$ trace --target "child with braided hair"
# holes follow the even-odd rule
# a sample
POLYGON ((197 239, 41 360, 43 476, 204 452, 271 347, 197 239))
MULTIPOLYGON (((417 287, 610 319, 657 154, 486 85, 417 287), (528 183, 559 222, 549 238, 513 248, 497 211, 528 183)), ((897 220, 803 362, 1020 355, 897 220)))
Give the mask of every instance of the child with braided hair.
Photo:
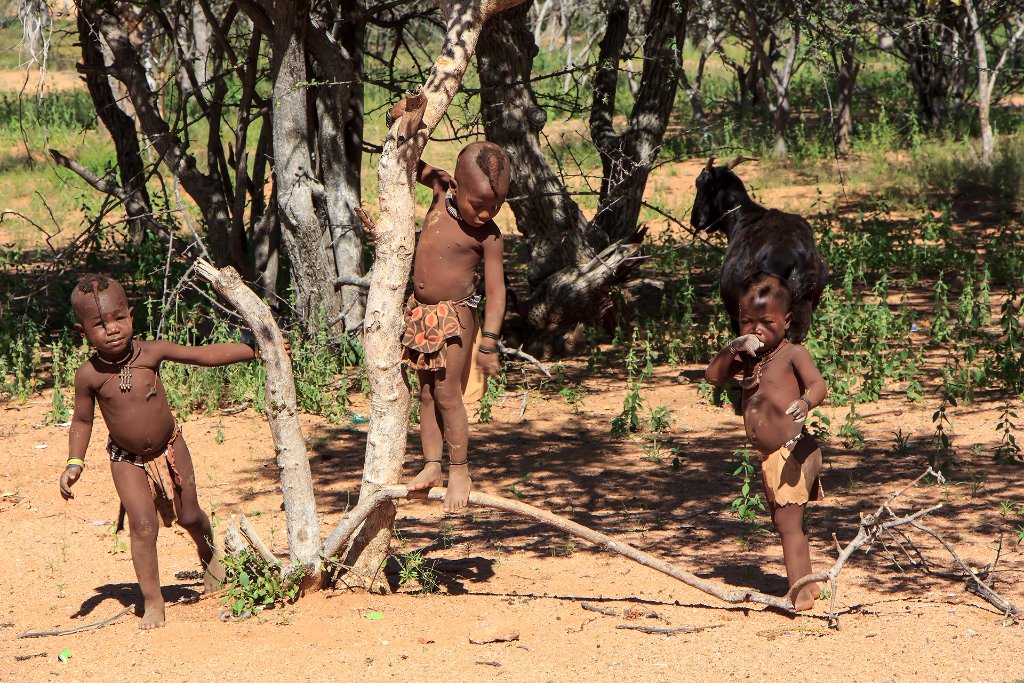
POLYGON ((91 274, 83 277, 75 287, 70 300, 78 322, 73 326, 96 350, 80 367, 75 375, 73 413, 69 433, 69 458, 60 479, 60 492, 65 501, 74 498, 71 488, 82 475, 94 419, 94 407, 97 402, 109 432, 107 450, 115 487, 129 522, 132 560, 145 606, 139 629, 149 629, 164 626, 165 612, 159 577, 157 552, 158 512, 168 527, 174 516, 194 541, 205 572, 205 589, 214 589, 223 578, 223 570, 214 552, 210 520, 198 503, 195 474, 188 446, 172 413, 158 371, 164 360, 210 367, 252 360, 257 357, 255 348, 246 344, 212 344, 204 346, 184 346, 161 340, 145 340, 133 335, 132 312, 121 284, 106 275, 91 274), (157 461, 163 456, 163 473, 157 461), (165 475, 171 491, 164 487, 165 475))
MULTIPOLYGON (((405 315, 407 326, 402 338, 404 362, 416 371, 420 387, 420 421, 424 468, 407 486, 413 491, 442 485, 441 458, 446 441, 449 455, 449 483, 442 509, 450 514, 467 506, 472 484, 468 464, 468 419, 463 399, 463 380, 474 359, 480 371, 489 376, 500 372, 497 351, 506 303, 502 235, 493 220, 505 201, 510 185, 510 164, 505 151, 491 142, 474 142, 461 149, 453 176, 420 160, 416 180, 433 191, 433 199, 420 233, 413 264, 413 291, 407 302, 405 315), (480 279, 476 269, 483 263, 486 305, 482 328, 478 334, 476 289, 480 279)), ((402 100, 388 114, 393 121, 405 115, 407 100, 402 100)))

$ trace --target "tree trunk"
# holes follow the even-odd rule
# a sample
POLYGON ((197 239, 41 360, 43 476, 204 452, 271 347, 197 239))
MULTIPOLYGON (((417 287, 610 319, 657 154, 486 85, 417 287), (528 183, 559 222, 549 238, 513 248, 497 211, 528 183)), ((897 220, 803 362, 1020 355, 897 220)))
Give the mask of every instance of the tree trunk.
MULTIPOLYGON (((369 498, 382 486, 397 482, 401 476, 407 441, 409 395, 403 379, 399 338, 404 325, 402 306, 415 246, 414 201, 414 181, 417 164, 428 139, 454 97, 477 44, 482 25, 495 13, 518 4, 522 0, 440 0, 438 4, 446 18, 447 31, 441 51, 420 94, 426 97, 421 110, 411 110, 401 118, 422 116, 421 123, 411 138, 400 143, 396 136, 404 121, 394 124, 386 139, 378 168, 380 218, 375 225, 368 225, 375 241, 375 260, 371 270, 364 325, 365 360, 370 387, 371 412, 360 497, 360 501, 369 498)), ((346 553, 345 563, 353 578, 360 577, 371 589, 385 586, 378 573, 389 552, 395 509, 390 501, 370 515, 346 553)))
POLYGON ((835 142, 837 150, 844 155, 850 151, 853 131, 853 115, 852 108, 856 81, 860 68, 855 56, 856 42, 855 38, 850 37, 843 40, 839 47, 838 54, 835 60, 837 68, 837 100, 835 116, 835 142))
POLYGON ((509 201, 519 228, 527 238, 531 254, 528 279, 532 292, 524 314, 534 348, 543 353, 559 351, 563 333, 582 321, 595 319, 606 306, 610 289, 628 273, 643 236, 636 228, 643 191, 671 114, 680 62, 674 46, 682 44, 686 19, 674 2, 657 0, 652 5, 644 51, 644 70, 636 101, 626 129, 619 135, 612 128, 611 113, 615 70, 621 49, 618 34, 626 10, 617 2, 609 6, 609 31, 602 43, 601 70, 596 78, 591 121, 592 134, 606 161, 603 195, 594 219, 588 222, 544 157, 539 136, 547 117, 537 103, 530 85, 531 64, 537 50, 527 23, 527 10, 523 7, 505 13, 486 26, 478 57, 478 70, 482 84, 481 111, 486 138, 504 148, 511 155, 512 179, 509 201))
MULTIPOLYGON (((360 205, 360 172, 362 133, 362 87, 358 84, 361 62, 364 27, 358 3, 348 3, 336 16, 324 17, 339 30, 343 39, 336 50, 324 53, 312 52, 316 61, 318 79, 328 84, 315 87, 319 176, 327 190, 324 202, 326 217, 329 225, 336 275, 348 279, 361 279, 364 273, 362 237, 355 211, 360 205)), ((340 319, 346 330, 354 330, 363 320, 364 289, 343 284, 340 288, 340 319)), ((317 25, 310 30, 321 30, 317 25)))
MULTIPOLYGON (((108 131, 114 144, 121 186, 147 214, 150 210, 150 200, 145 185, 145 173, 134 119, 119 108, 107 75, 107 69, 98 35, 94 31, 81 11, 76 18, 83 61, 81 69, 98 116, 108 131)), ((137 219, 139 213, 126 206, 127 214, 131 220, 129 230, 132 240, 137 244, 141 242, 145 225, 137 219)))
POLYGON ((207 262, 200 260, 196 264, 196 272, 213 285, 216 291, 237 310, 252 331, 262 359, 266 366, 266 412, 277 455, 288 532, 289 552, 292 568, 304 568, 318 585, 321 542, 319 520, 317 516, 310 467, 296 407, 295 385, 290 357, 285 353, 284 338, 268 306, 246 286, 236 272, 228 268, 219 271, 207 262))
POLYGON ((606 236, 606 243, 629 239, 635 232, 647 179, 655 162, 672 112, 678 84, 690 2, 677 0, 653 0, 645 32, 644 53, 644 68, 640 88, 626 128, 621 135, 616 146, 610 152, 612 163, 607 179, 608 193, 603 197, 591 227, 606 236))
POLYGON ((520 231, 526 238, 530 252, 526 276, 532 288, 568 264, 589 262, 594 253, 585 240, 586 218, 545 158, 539 135, 547 120, 547 113, 537 102, 529 82, 533 59, 538 50, 527 23, 528 3, 497 15, 485 28, 477 56, 477 68, 481 84, 481 116, 486 138, 505 149, 511 160, 511 181, 508 202, 520 231))
POLYGON ((324 230, 317 213, 316 201, 325 197, 325 188, 316 178, 311 165, 312 138, 310 127, 305 44, 309 5, 306 0, 277 4, 272 30, 273 130, 273 153, 277 200, 283 226, 282 238, 289 260, 299 315, 306 333, 312 337, 323 324, 336 319, 340 306, 340 297, 334 287, 336 275, 328 257, 331 249, 330 231, 324 230))

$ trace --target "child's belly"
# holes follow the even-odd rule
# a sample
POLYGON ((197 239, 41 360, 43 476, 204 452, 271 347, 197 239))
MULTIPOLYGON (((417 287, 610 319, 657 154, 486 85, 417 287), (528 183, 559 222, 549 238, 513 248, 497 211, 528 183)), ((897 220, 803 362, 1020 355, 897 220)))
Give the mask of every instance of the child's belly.
POLYGON ((459 257, 451 253, 439 253, 435 250, 421 250, 417 252, 413 275, 413 292, 418 302, 431 305, 445 300, 458 301, 473 293, 479 280, 475 271, 480 259, 472 253, 467 257, 459 257))
POLYGON ((111 439, 118 445, 132 453, 143 456, 162 453, 174 432, 176 421, 165 399, 162 406, 156 405, 130 406, 117 408, 100 406, 111 439))
POLYGON ((760 452, 767 455, 775 451, 801 431, 802 425, 784 412, 793 401, 786 401, 784 405, 766 396, 756 394, 745 401, 743 406, 744 424, 749 442, 760 452))

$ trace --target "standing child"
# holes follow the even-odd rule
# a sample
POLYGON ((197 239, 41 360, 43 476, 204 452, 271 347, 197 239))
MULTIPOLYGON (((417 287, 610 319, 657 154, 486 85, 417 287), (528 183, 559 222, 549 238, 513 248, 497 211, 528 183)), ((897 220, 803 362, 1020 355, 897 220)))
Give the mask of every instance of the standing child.
MULTIPOLYGON (((786 336, 791 320, 789 288, 785 281, 773 275, 759 273, 747 281, 739 305, 739 323, 741 336, 729 342, 715 357, 706 370, 706 380, 716 387, 741 371, 742 409, 748 440, 761 453, 763 482, 773 522, 781 537, 789 587, 811 572, 809 546, 802 527, 806 503, 823 498, 819 477, 823 457, 817 443, 802 427, 810 410, 822 403, 826 394, 826 386, 808 351, 802 346, 789 342, 786 336)), ((819 593, 819 585, 812 583, 802 588, 793 601, 796 611, 810 610, 819 593)))
MULTIPOLYGON (((492 220, 506 200, 510 181, 509 161, 504 151, 494 143, 476 142, 464 147, 457 159, 454 176, 420 161, 416 180, 433 191, 433 197, 420 234, 413 265, 413 292, 406 305, 407 327, 402 338, 404 361, 417 372, 420 388, 420 421, 424 468, 407 486, 413 491, 443 484, 441 464, 444 442, 448 443, 449 483, 443 506, 445 512, 454 512, 467 506, 472 483, 468 467, 468 419, 463 400, 463 381, 475 354, 478 367, 487 376, 499 373, 497 346, 506 306, 501 232, 492 220), (482 331, 477 335, 477 267, 483 262, 486 302, 482 331)), ((399 118, 406 112, 404 99, 388 115, 399 118)))
POLYGON ((165 506, 159 510, 168 527, 173 514, 195 542, 205 573, 205 588, 210 591, 222 578, 222 568, 213 553, 211 522, 198 503, 195 476, 188 446, 173 416, 158 372, 161 361, 172 361, 203 366, 221 366, 256 358, 254 348, 244 344, 215 344, 190 348, 165 341, 145 341, 133 335, 132 312, 121 284, 105 275, 84 275, 72 293, 71 302, 78 322, 74 326, 96 350, 80 367, 75 376, 74 410, 70 428, 68 461, 59 483, 65 501, 74 497, 71 488, 82 474, 94 418, 94 406, 97 401, 110 434, 106 448, 115 487, 129 522, 132 560, 144 601, 144 613, 139 628, 148 629, 164 626, 165 612, 159 577, 157 552, 158 504, 172 500, 173 513, 165 506), (160 473, 156 460, 165 455, 166 475, 160 473), (167 475, 172 490, 169 497, 162 484, 167 475), (152 477, 157 501, 149 485, 152 477))

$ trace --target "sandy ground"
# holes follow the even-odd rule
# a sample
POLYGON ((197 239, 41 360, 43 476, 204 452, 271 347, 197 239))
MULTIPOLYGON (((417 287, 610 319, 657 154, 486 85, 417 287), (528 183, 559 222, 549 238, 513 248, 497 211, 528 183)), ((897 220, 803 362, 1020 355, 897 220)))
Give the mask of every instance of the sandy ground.
MULTIPOLYGON (((104 457, 105 429, 97 422, 87 468, 73 503, 62 502, 56 485, 66 452, 67 428, 42 426, 48 396, 0 408, 0 440, 5 468, 0 473, 0 528, 8 539, 0 563, 0 681, 166 680, 470 680, 554 681, 603 680, 1013 681, 1024 677, 1021 627, 1001 625, 1001 615, 954 579, 930 576, 882 548, 855 555, 840 577, 837 603, 846 610, 838 630, 827 629, 824 606, 795 618, 748 605, 728 605, 637 564, 527 521, 478 510, 446 520, 435 504, 405 504, 399 509, 397 552, 420 551, 437 562, 443 592, 422 596, 412 584, 386 596, 338 590, 307 594, 296 603, 241 622, 222 621, 217 599, 197 600, 200 583, 173 574, 198 568, 192 546, 179 528, 162 530, 159 547, 169 624, 154 632, 140 632, 133 612, 106 627, 69 636, 17 639, 25 631, 66 629, 112 616, 137 599, 129 553, 115 551, 111 529, 117 503, 104 457), (499 631, 519 633, 516 641, 476 645, 468 640, 484 623, 499 631), (658 627, 711 626, 707 631, 667 636, 617 628, 637 624, 658 627), (583 601, 617 613, 611 616, 583 609, 583 601), (65 648, 72 652, 66 664, 56 657, 65 648)), ((782 593, 786 587, 780 547, 773 532, 745 541, 744 527, 728 510, 739 488, 731 452, 742 444, 740 419, 699 399, 695 382, 679 381, 679 368, 660 368, 646 395, 649 405, 672 408, 671 444, 682 452, 678 469, 666 449, 659 462, 639 440, 612 440, 608 431, 626 388, 609 370, 588 375, 576 368, 587 390, 582 413, 576 415, 555 393, 532 392, 523 422, 518 398, 497 409, 493 423, 473 426, 475 477, 479 490, 509 496, 512 485, 522 499, 606 532, 720 583, 782 593)), ((953 411, 958 470, 952 484, 915 487, 895 505, 904 512, 943 502, 930 521, 976 567, 990 562, 1005 531, 995 587, 1024 607, 1024 558, 1012 530, 1024 522, 1018 512, 1000 514, 999 503, 1024 504, 1019 467, 993 466, 996 411, 977 403, 953 411)), ((931 409, 891 397, 861 407, 868 443, 858 452, 828 442, 824 480, 829 500, 812 508, 807 523, 815 566, 830 564, 836 556, 830 534, 848 541, 860 515, 924 469, 921 447, 931 432, 931 409), (893 430, 912 434, 909 454, 891 453, 893 430)), ((183 427, 196 461, 201 500, 223 525, 230 515, 245 512, 278 554, 286 554, 285 526, 267 423, 252 408, 237 415, 194 416, 183 427)), ((324 534, 332 528, 357 493, 366 425, 335 425, 308 416, 304 420, 324 534)), ((936 544, 917 538, 938 572, 951 566, 936 544)), ((407 473, 412 474, 418 448, 414 434, 407 473)), ((838 426, 846 409, 826 409, 838 426)))

